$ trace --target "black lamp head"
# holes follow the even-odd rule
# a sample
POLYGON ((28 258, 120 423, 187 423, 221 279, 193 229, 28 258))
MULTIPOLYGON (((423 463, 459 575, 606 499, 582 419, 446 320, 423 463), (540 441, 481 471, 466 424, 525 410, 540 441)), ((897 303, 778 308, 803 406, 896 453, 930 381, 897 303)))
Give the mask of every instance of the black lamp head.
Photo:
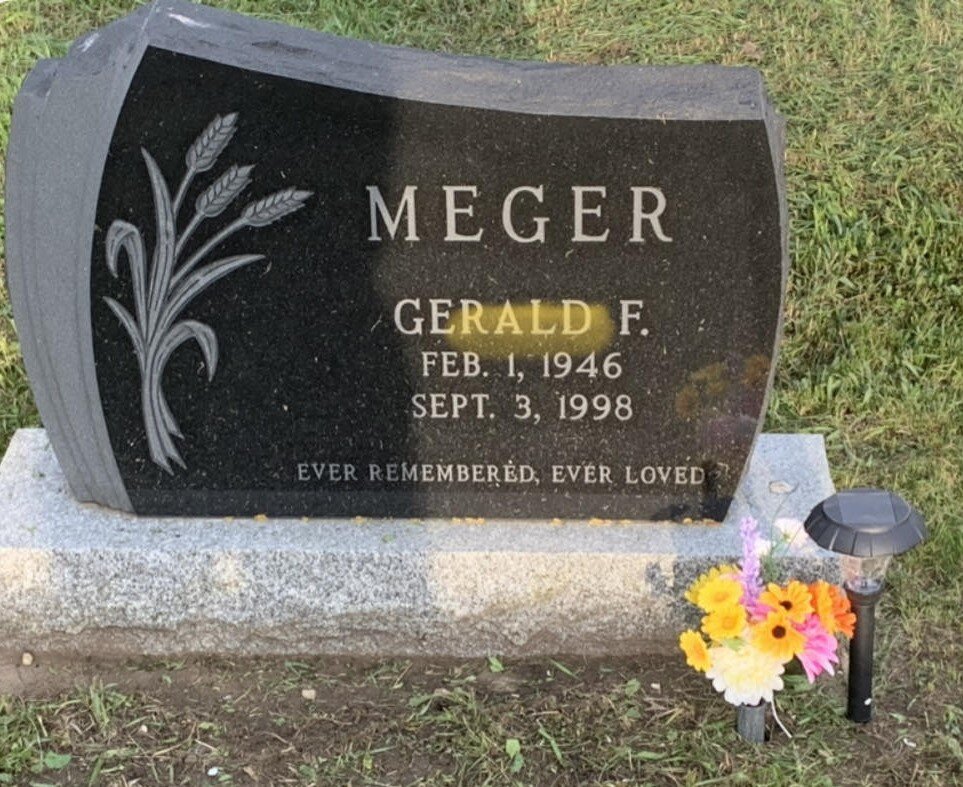
POLYGON ((897 494, 887 491, 869 488, 858 488, 837 493, 816 505, 809 515, 804 525, 806 532, 821 547, 840 554, 861 558, 879 557, 900 554, 913 548, 928 536, 922 515, 897 494))

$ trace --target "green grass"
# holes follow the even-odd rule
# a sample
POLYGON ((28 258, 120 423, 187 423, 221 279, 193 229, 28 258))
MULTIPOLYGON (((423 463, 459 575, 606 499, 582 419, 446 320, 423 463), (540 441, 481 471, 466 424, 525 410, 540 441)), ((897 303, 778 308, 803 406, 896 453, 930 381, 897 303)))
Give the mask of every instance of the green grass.
MULTIPOLYGON (((932 529, 930 542, 900 562, 883 614, 892 691, 918 693, 926 710, 924 723, 908 712, 908 726, 921 738, 906 762, 935 764, 915 773, 907 763, 906 779, 947 783, 960 779, 959 738, 963 701, 959 611, 963 604, 963 508, 963 219, 963 10, 958 2, 856 2, 849 0, 754 2, 641 2, 606 0, 461 0, 239 0, 215 5, 344 35, 440 50, 542 60, 605 63, 717 63, 754 65, 762 70, 776 104, 789 120, 787 163, 793 265, 788 290, 785 330, 767 429, 824 433, 837 486, 880 485, 896 489, 922 509, 932 529), (904 659, 914 664, 908 677, 897 668, 904 659)), ((850 747, 865 740, 832 717, 829 700, 819 691, 797 701, 819 724, 828 723, 829 735, 811 733, 756 763, 725 752, 731 738, 715 698, 675 706, 676 716, 652 730, 663 733, 665 779, 682 784, 729 777, 720 764, 728 757, 757 784, 827 783, 850 747)), ((636 743, 599 745, 602 729, 576 729, 579 708, 561 703, 561 715, 541 724, 559 747, 562 762, 537 728, 498 728, 487 707, 472 706, 455 693, 442 709, 432 703, 421 719, 447 714, 454 729, 447 741, 460 752, 451 772, 509 784, 504 737, 518 738, 523 758, 563 772, 577 760, 586 779, 603 779, 643 773, 636 743), (579 741, 587 734, 596 753, 579 760, 579 741)), ((26 71, 41 57, 59 56, 76 35, 125 13, 135 4, 81 0, 14 0, 0 6, 0 149, 6 146, 11 101, 26 71)), ((37 422, 17 348, 6 298, 0 295, 0 446, 18 426, 37 422)), ((356 763, 378 762, 378 741, 342 752, 341 768, 356 763)), ((33 712, 18 712, 16 741, 40 740, 33 712)), ((321 778, 333 767, 328 761, 304 764, 321 778)), ((619 716, 591 715, 591 724, 619 724, 619 716)), ((638 742, 638 751, 656 751, 655 737, 638 742)))
POLYGON ((108 684, 90 678, 89 668, 51 670, 55 682, 84 684, 51 700, 0 700, 0 774, 16 774, 22 783, 117 784, 447 785, 620 784, 874 785, 953 784, 963 775, 963 756, 959 744, 963 710, 955 705, 923 724, 920 705, 891 700, 871 727, 855 727, 841 716, 843 681, 827 682, 814 689, 800 676, 780 694, 780 717, 794 738, 777 731, 769 746, 750 745, 733 735, 734 711, 719 700, 707 702, 705 681, 682 666, 649 659, 614 664, 595 662, 508 662, 497 675, 482 660, 448 665, 402 662, 369 665, 320 660, 282 663, 276 660, 212 661, 114 667, 108 684), (316 693, 312 700, 301 693, 308 686, 316 693))

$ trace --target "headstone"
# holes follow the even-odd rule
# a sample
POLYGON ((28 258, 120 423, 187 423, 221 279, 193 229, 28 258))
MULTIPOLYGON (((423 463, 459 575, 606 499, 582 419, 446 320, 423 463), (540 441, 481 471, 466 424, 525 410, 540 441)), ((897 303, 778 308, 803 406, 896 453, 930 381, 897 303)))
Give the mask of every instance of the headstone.
POLYGON ((7 271, 21 348, 46 430, 18 429, 0 466, 0 639, 18 651, 110 655, 202 653, 486 656, 629 654, 676 640, 685 605, 681 593, 702 570, 740 554, 739 519, 761 519, 796 577, 835 576, 835 559, 803 536, 803 520, 833 489, 820 435, 757 435, 771 378, 787 259, 781 128, 754 70, 711 67, 579 67, 460 58, 338 39, 179 2, 157 2, 76 42, 64 60, 40 62, 17 97, 7 161, 7 271))
POLYGON ((16 322, 38 407, 69 485, 79 499, 144 514, 653 519, 724 518, 748 459, 766 404, 778 335, 787 262, 782 130, 756 70, 724 67, 582 67, 456 57, 353 41, 261 22, 187 3, 164 0, 79 40, 62 61, 44 61, 29 76, 15 104, 7 173, 8 275, 16 322))

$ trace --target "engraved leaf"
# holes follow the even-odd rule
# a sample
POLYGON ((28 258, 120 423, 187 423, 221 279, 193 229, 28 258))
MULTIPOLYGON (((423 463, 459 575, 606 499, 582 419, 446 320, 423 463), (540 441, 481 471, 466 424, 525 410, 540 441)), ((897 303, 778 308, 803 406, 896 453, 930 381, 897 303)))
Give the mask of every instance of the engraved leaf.
POLYGON ((195 210, 200 215, 211 218, 220 215, 226 208, 246 187, 250 182, 250 176, 253 166, 242 166, 233 165, 204 191, 195 202, 195 210))
POLYGON ((135 313, 140 324, 144 324, 146 308, 146 284, 145 255, 142 237, 138 229, 129 223, 116 219, 109 228, 106 237, 106 260, 110 273, 116 278, 118 274, 118 263, 120 252, 125 251, 127 255, 132 277, 135 306, 135 313))
POLYGON ((157 349, 151 349, 151 357, 148 361, 147 368, 142 377, 142 405, 145 417, 145 426, 151 460, 169 474, 173 474, 170 459, 182 467, 186 466, 172 439, 168 420, 164 414, 166 405, 161 387, 163 366, 158 364, 157 349))
POLYGON ((217 115, 198 137, 188 151, 186 157, 186 163, 190 172, 205 172, 213 166, 221 152, 227 147, 236 130, 237 112, 223 116, 217 115))
POLYGON ((118 318, 127 331, 132 341, 139 364, 143 367, 145 360, 145 349, 143 339, 137 324, 133 316, 117 301, 109 297, 104 297, 104 300, 118 318))
POLYGON ((300 209, 308 197, 312 196, 313 192, 298 190, 293 187, 289 187, 247 205, 242 212, 241 217, 249 226, 259 227, 268 225, 287 215, 300 209))
POLYGON ((169 461, 172 460, 182 468, 187 467, 172 440, 171 434, 163 417, 163 409, 159 402, 163 400, 163 395, 158 385, 150 385, 147 390, 145 404, 146 409, 150 414, 145 421, 150 456, 153 462, 173 476, 173 470, 169 461))
POLYGON ((180 313, 191 301, 212 284, 237 269, 265 258, 262 254, 247 254, 223 258, 207 265, 191 273, 174 290, 169 301, 166 306, 160 323, 161 329, 177 318, 180 313))
POLYGON ((160 392, 159 401, 163 423, 168 432, 179 438, 183 438, 183 435, 170 409, 162 389, 160 392))
POLYGON ((167 457, 159 447, 158 444, 160 440, 159 436, 151 437, 152 433, 150 427, 148 427, 148 441, 151 459, 156 464, 169 474, 173 476, 173 470, 167 457))
POLYGON ((170 196, 166 182, 157 164, 148 152, 142 147, 141 151, 150 176, 156 219, 156 233, 155 250, 150 273, 150 284, 148 298, 148 315, 145 339, 149 341, 160 315, 164 298, 168 289, 173 267, 175 255, 176 232, 170 196))
POLYGON ((165 366, 171 354, 182 344, 191 339, 196 340, 204 357, 208 380, 212 379, 215 373, 218 359, 218 343, 214 331, 206 324, 193 320, 184 320, 174 325, 165 336, 159 351, 158 361, 161 369, 165 366))
MULTIPOLYGON (((166 459, 172 460, 182 468, 186 468, 186 465, 179 452, 174 444, 170 434, 164 426, 159 435, 160 442, 166 459)), ((155 458, 155 462, 159 464, 169 473, 173 476, 173 471, 168 462, 158 462, 155 458)))

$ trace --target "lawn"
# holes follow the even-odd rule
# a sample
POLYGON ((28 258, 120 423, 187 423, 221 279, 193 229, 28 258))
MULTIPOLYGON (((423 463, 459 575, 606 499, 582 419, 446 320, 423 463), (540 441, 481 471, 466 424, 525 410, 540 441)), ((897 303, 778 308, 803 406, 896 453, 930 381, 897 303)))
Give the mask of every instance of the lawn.
MULTIPOLYGON (((753 750, 733 739, 730 712, 701 680, 680 670, 676 656, 636 661, 428 664, 254 661, 90 666, 39 662, 40 667, 0 670, 0 783, 187 784, 222 781, 306 784, 575 784, 633 782, 668 784, 949 784, 963 782, 963 639, 958 626, 963 600, 963 525, 960 506, 963 445, 963 6, 958 2, 876 2, 789 0, 774 2, 643 2, 639 0, 238 0, 214 5, 342 35, 444 51, 563 62, 604 63, 713 63, 753 65, 763 72, 776 105, 789 121, 787 166, 792 258, 784 337, 766 426, 769 431, 819 432, 826 437, 836 486, 878 485, 896 489, 925 512, 932 539, 900 562, 882 609, 877 722, 858 729, 841 718, 843 682, 788 688, 781 700, 782 717, 794 735, 753 750)), ((87 0, 12 0, 0 4, 0 150, 6 147, 11 102, 23 77, 39 58, 58 56, 83 32, 127 13, 136 4, 87 0)), ((37 424, 5 293, 0 294, 0 448, 18 426, 37 424)))

